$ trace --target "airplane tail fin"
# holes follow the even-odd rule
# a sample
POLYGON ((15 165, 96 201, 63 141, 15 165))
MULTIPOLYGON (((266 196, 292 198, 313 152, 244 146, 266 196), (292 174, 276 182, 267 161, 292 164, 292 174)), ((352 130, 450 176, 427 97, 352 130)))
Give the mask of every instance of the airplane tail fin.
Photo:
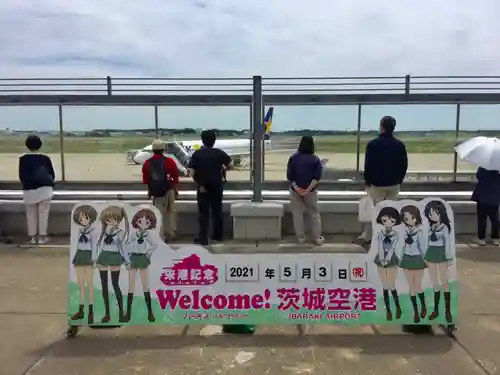
POLYGON ((265 130, 264 138, 265 140, 269 140, 270 139, 272 123, 274 108, 275 107, 270 107, 267 112, 264 118, 264 122, 265 130))

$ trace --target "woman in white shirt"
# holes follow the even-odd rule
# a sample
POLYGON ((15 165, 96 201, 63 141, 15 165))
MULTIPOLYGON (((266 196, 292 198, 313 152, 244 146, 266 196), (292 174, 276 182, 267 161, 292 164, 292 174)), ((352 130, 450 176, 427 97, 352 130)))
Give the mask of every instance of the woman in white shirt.
POLYGON ((153 251, 157 248, 159 235, 155 230, 157 227, 157 219, 155 214, 151 209, 143 208, 136 212, 131 221, 131 225, 135 230, 135 234, 131 234, 129 242, 130 246, 129 289, 127 299, 127 308, 125 318, 127 322, 131 320, 131 313, 137 275, 139 274, 142 285, 145 301, 148 313, 148 320, 153 323, 155 319, 153 312, 151 296, 149 288, 149 275, 148 268, 151 263, 151 258, 153 251))
POLYGON ((413 205, 405 205, 400 212, 402 221, 405 226, 404 239, 400 264, 400 267, 403 271, 408 284, 410 297, 414 311, 414 323, 419 323, 427 314, 424 290, 422 286, 422 282, 424 271, 427 267, 424 259, 425 241, 422 225, 422 219, 419 208, 413 205), (417 301, 417 294, 421 305, 420 313, 417 301))

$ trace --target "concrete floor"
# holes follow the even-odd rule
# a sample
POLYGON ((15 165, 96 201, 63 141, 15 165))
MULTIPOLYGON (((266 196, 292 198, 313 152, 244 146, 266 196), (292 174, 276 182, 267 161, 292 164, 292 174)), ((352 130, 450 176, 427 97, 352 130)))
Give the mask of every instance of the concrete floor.
MULTIPOLYGON (((123 181, 140 180, 140 167, 135 165, 126 165, 126 154, 76 154, 66 153, 64 159, 66 180, 71 181, 123 181)), ((409 170, 414 171, 452 171, 454 158, 452 154, 409 154, 409 170)), ((265 180, 284 180, 286 164, 291 152, 277 152, 265 155, 265 180)), ((16 181, 18 177, 18 154, 1 154, 0 173, 0 180, 7 181, 16 181)), ((329 159, 327 166, 343 169, 356 169, 356 154, 336 154, 320 153, 320 157, 329 159)), ((241 171, 231 171, 228 176, 232 180, 250 180, 250 174, 249 169, 241 171)), ((59 154, 51 154, 50 156, 54 164, 58 180, 62 175, 61 158, 59 154)), ((457 171, 466 172, 475 171, 476 167, 470 164, 459 162, 457 171)), ((363 169, 364 155, 360 155, 360 165, 363 169)))
POLYGON ((455 339, 446 337, 438 329, 435 336, 415 336, 402 334, 398 326, 365 326, 359 327, 321 326, 313 327, 306 336, 299 337, 294 326, 261 326, 253 337, 238 337, 216 334, 217 327, 189 326, 130 327, 108 330, 83 330, 77 338, 69 340, 64 337, 66 326, 66 285, 68 266, 67 246, 63 245, 58 247, 28 248, 30 247, 0 247, 0 329, 4 344, 0 353, 0 375, 110 375, 208 375, 219 374, 362 375, 443 375, 489 375, 500 374, 500 357, 497 352, 500 341, 500 250, 496 248, 473 249, 465 245, 458 246, 458 265, 461 290, 459 329, 455 339))

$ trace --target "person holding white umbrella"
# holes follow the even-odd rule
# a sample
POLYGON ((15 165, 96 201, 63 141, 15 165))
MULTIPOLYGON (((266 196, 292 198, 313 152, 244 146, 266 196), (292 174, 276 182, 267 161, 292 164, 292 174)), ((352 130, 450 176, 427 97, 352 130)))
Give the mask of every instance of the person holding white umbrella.
POLYGON ((489 218, 491 225, 491 238, 492 242, 495 246, 499 246, 499 236, 500 226, 499 217, 500 195, 500 140, 492 137, 480 137, 473 138, 458 145, 455 149, 461 160, 466 161, 479 166, 476 175, 477 183, 472 195, 471 200, 476 202, 477 206, 477 238, 474 243, 483 247, 486 243, 486 231, 487 221, 489 218))

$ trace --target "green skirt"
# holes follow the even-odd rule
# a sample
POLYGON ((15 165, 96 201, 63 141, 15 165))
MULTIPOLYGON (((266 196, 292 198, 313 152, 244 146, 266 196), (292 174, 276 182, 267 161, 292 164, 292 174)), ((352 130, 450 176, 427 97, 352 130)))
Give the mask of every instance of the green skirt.
POLYGON ((72 261, 72 264, 76 266, 91 266, 93 265, 92 256, 92 251, 90 250, 80 250, 78 249, 75 254, 72 261))
POLYGON ((445 262, 447 261, 446 256, 445 247, 443 246, 429 246, 425 255, 425 260, 432 263, 440 263, 445 262))
POLYGON ((121 254, 117 252, 103 251, 99 253, 99 255, 96 262, 98 265, 105 266, 113 267, 116 266, 121 266, 124 262, 124 260, 121 254))
POLYGON ((422 270, 426 268, 428 268, 427 267, 422 256, 420 255, 410 255, 404 254, 400 263, 400 268, 407 270, 422 270))
POLYGON ((131 265, 130 267, 134 269, 146 269, 151 264, 150 260, 147 256, 146 254, 134 253, 132 253, 130 257, 131 265))
POLYGON ((226 324, 222 326, 222 330, 224 333, 243 334, 252 334, 255 332, 256 326, 254 325, 231 324, 230 324, 226 324))
POLYGON ((397 266, 399 264, 399 260, 395 253, 394 253, 391 258, 388 264, 386 265, 382 265, 378 254, 376 256, 374 260, 374 262, 378 267, 382 267, 385 268, 397 266))

